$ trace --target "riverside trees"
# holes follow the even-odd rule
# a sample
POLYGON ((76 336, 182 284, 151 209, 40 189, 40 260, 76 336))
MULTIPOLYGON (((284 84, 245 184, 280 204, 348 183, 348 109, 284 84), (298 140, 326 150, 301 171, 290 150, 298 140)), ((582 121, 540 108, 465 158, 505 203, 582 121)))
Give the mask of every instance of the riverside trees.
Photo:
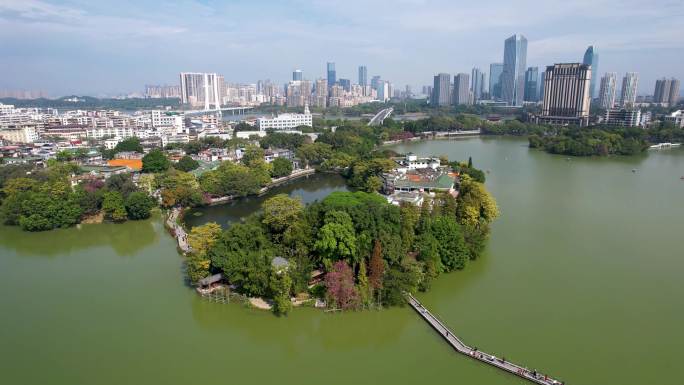
POLYGON ((79 168, 71 163, 53 162, 47 169, 34 171, 30 173, 15 174, 10 171, 16 166, 8 166, 6 174, 13 177, 2 180, 0 196, 0 222, 9 225, 17 225, 27 231, 42 231, 75 225, 85 218, 102 211, 107 219, 117 222, 148 218, 151 210, 157 203, 145 192, 140 191, 131 180, 131 175, 113 175, 104 183, 99 180, 88 180, 72 187, 70 176, 79 172, 79 168))

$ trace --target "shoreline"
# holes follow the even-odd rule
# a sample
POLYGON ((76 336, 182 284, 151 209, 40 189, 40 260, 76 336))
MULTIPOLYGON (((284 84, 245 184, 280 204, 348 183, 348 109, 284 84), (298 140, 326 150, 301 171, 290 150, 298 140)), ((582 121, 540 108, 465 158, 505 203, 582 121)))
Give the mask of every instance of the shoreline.
MULTIPOLYGON (((178 247, 181 251, 181 254, 184 255, 191 251, 187 241, 187 230, 182 220, 183 214, 186 208, 174 207, 168 211, 164 222, 167 228, 173 234, 171 234, 176 241, 178 247), (182 221, 179 223, 179 218, 182 221)), ((260 189, 256 196, 263 196, 271 189, 287 182, 317 173, 314 168, 305 168, 284 177, 274 179, 267 185, 260 189)), ((223 197, 213 198, 207 206, 215 206, 231 202, 235 199, 240 199, 240 197, 236 198, 232 196, 225 196, 223 197)))
MULTIPOLYGON (((261 196, 268 192, 272 188, 276 187, 283 184, 283 183, 316 173, 316 170, 313 168, 306 168, 294 172, 290 175, 272 180, 269 184, 260 189, 256 196, 261 196)), ((237 198, 233 196, 223 196, 221 197, 211 198, 210 203, 209 201, 208 206, 214 206, 224 204, 232 201, 237 198)), ((242 197, 237 197, 238 199, 242 197)))
POLYGON ((473 137, 480 136, 484 135, 480 129, 475 130, 469 130, 449 132, 433 132, 428 135, 421 133, 421 135, 405 139, 391 140, 382 142, 381 146, 391 145, 396 144, 403 143, 407 143, 426 140, 433 140, 450 139, 464 137, 473 137))

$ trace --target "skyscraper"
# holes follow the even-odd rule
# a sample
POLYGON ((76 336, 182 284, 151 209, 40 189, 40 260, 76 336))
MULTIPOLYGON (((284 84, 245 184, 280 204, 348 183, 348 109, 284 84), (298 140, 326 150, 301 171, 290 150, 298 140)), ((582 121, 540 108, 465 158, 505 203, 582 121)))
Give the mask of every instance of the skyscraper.
POLYGON ((526 68, 527 44, 527 39, 521 35, 514 35, 505 40, 504 53, 504 62, 502 76, 502 99, 512 106, 518 106, 522 105, 524 98, 524 84, 525 82, 524 75, 526 68))
POLYGON ((367 80, 367 67, 364 65, 358 67, 358 84, 364 87, 368 85, 367 80))
POLYGON ((538 91, 538 84, 539 74, 538 67, 529 67, 525 73, 525 83, 524 100, 530 102, 536 102, 539 100, 538 91))
POLYGON ((303 78, 303 74, 301 70, 297 69, 298 70, 294 70, 293 73, 292 80, 295 81, 301 81, 303 78))
POLYGON ((489 94, 490 99, 496 100, 501 98, 501 77, 503 70, 503 63, 490 63, 489 86, 489 94))
POLYGON ((478 101, 478 100, 482 99, 484 91, 484 81, 485 77, 483 72, 481 72, 479 68, 473 68, 471 72, 471 78, 472 76, 471 83, 472 81, 471 88, 474 102, 478 101))
POLYGON ((219 85, 220 77, 215 73, 180 73, 181 95, 181 104, 189 104, 194 107, 204 106, 207 111, 212 105, 216 108, 220 108, 221 99, 219 85))
POLYGON ((344 79, 340 78, 339 81, 340 87, 341 85, 346 92, 352 91, 351 90, 351 80, 349 79, 344 79))
POLYGON ((460 73, 454 76, 454 81, 453 96, 452 101, 454 105, 465 105, 470 104, 470 76, 465 73, 460 73))
POLYGON ((638 74, 634 72, 629 72, 625 74, 622 82, 621 97, 620 101, 622 106, 628 108, 633 107, 636 101, 637 92, 638 84, 638 74))
POLYGON ((389 100, 391 95, 390 86, 388 81, 380 80, 376 83, 376 87, 377 99, 383 102, 389 100))
POLYGON ((563 63, 548 66, 545 72, 545 83, 542 110, 539 122, 554 124, 576 124, 580 126, 587 126, 589 120, 590 98, 591 66, 578 63, 563 63))
POLYGON ((679 91, 679 80, 673 78, 669 79, 663 78, 657 80, 655 87, 653 101, 656 103, 665 104, 669 106, 675 105, 678 101, 679 91))
POLYGON ((434 81, 430 103, 434 106, 448 106, 450 103, 450 74, 446 73, 441 73, 434 76, 434 81))
POLYGON ((590 45, 586 50, 583 59, 583 64, 587 65, 591 65, 592 74, 594 74, 590 86, 590 97, 592 98, 596 97, 595 90, 595 85, 598 77, 598 73, 599 55, 597 51, 593 45, 590 45))
POLYGON ((675 106, 679 102, 680 92, 680 82, 678 79, 672 78, 671 80, 672 82, 670 90, 669 103, 670 106, 675 106))
POLYGON ((378 75, 372 76, 370 84, 373 89, 376 89, 378 85, 379 81, 380 83, 381 77, 378 75))
POLYGON ((335 84, 337 80, 336 77, 335 63, 333 62, 327 62, 327 77, 328 87, 330 87, 335 84))
POLYGON ((610 109, 614 108, 615 104, 616 91, 617 83, 617 74, 613 72, 608 72, 601 78, 599 94, 599 104, 600 108, 605 109, 610 109))

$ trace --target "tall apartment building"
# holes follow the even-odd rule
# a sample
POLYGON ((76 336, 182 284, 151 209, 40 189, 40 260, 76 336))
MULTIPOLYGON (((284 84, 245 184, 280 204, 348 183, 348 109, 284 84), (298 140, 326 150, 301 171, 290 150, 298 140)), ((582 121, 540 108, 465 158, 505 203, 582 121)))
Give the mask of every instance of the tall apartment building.
POLYGON ((388 81, 380 80, 377 85, 376 89, 377 95, 377 100, 384 102, 390 99, 391 96, 390 85, 388 81))
POLYGON ((503 63, 490 63, 489 84, 489 95, 490 99, 496 100, 501 98, 501 76, 503 72, 503 63))
POLYGON ((525 73, 525 83, 524 100, 530 102, 535 102, 539 101, 538 88, 539 76, 539 72, 538 67, 529 67, 525 73))
POLYGON ((617 74, 613 72, 608 72, 601 78, 599 94, 599 104, 600 108, 608 110, 614 108, 616 100, 617 74))
POLYGON ((559 124, 575 124, 581 126, 587 126, 589 120, 590 98, 591 66, 578 63, 560 63, 552 66, 548 66, 545 72, 545 81, 542 110, 542 115, 538 118, 540 123, 559 124))
POLYGON ((434 82, 432 90, 432 94, 430 102, 432 106, 448 106, 450 103, 450 91, 451 85, 450 74, 446 73, 441 73, 434 76, 434 82))
POLYGON ((674 78, 669 79, 663 78, 656 81, 653 100, 655 104, 656 103, 665 104, 669 106, 672 106, 677 104, 679 97, 679 80, 674 78))
POLYGON ((470 104, 470 78, 468 74, 464 73, 460 73, 454 76, 454 81, 453 96, 452 101, 454 105, 465 105, 470 104))
POLYGON ((367 79, 367 67, 364 65, 358 67, 358 84, 365 88, 368 84, 367 79))
POLYGON ((325 108, 327 105, 328 92, 327 83, 327 79, 317 79, 315 85, 315 91, 312 97, 312 102, 311 104, 317 107, 321 107, 325 108))
POLYGON ((292 81, 299 81, 303 80, 303 74, 302 70, 297 69, 293 71, 292 81))
POLYGON ((620 101, 621 105, 628 108, 632 107, 636 102, 637 93, 638 85, 638 74, 633 72, 629 72, 625 74, 622 83, 621 96, 620 101))
POLYGON ((175 85, 145 85, 144 97, 149 98, 176 98, 180 97, 180 86, 175 85))
POLYGON ((502 82, 502 98, 508 105, 515 106, 522 106, 524 99, 524 90, 527 50, 527 39, 521 35, 514 35, 505 40, 503 71, 501 76, 502 82))
POLYGON ((485 91, 485 74, 478 68, 473 68, 471 72, 471 89, 473 97, 473 101, 476 102, 482 99, 484 95, 485 91))
POLYGON ((194 107, 203 107, 208 110, 212 105, 216 108, 220 108, 221 99, 220 84, 218 83, 223 83, 223 77, 213 73, 180 73, 181 99, 181 104, 188 104, 194 107))

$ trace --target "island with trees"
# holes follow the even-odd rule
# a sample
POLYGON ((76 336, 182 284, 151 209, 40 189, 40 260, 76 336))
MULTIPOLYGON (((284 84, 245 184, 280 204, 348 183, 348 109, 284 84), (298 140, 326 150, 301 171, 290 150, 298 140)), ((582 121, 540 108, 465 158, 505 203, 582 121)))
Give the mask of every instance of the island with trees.
POLYGON ((420 207, 409 204, 392 205, 380 194, 361 191, 333 193, 321 201, 304 206, 298 199, 282 194, 265 200, 262 210, 223 231, 216 222, 194 227, 187 236, 191 251, 187 256, 187 269, 190 280, 195 283, 212 274, 221 274, 235 291, 248 297, 263 297, 269 299, 276 314, 285 314, 291 310, 293 297, 324 299, 329 308, 346 310, 375 308, 403 304, 405 292, 429 289, 433 280, 443 273, 462 269, 482 253, 491 223, 499 214, 497 203, 482 184, 465 174, 461 176, 458 197, 445 193, 436 194, 432 199, 426 199, 420 207), (316 271, 325 273, 325 279, 316 285, 311 282, 316 271), (275 260, 285 261, 276 266, 275 260))

